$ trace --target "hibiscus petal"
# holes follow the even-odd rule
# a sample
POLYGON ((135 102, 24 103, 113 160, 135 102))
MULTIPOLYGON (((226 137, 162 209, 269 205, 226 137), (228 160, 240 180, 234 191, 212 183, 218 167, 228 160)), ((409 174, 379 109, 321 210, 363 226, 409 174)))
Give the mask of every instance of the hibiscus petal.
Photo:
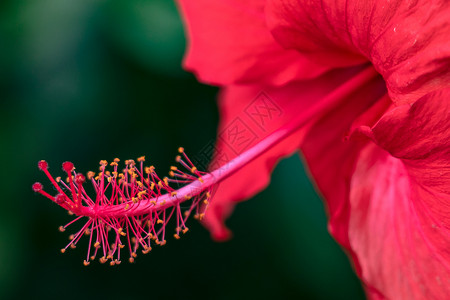
MULTIPOLYGON (((361 68, 332 71, 316 79, 307 81, 296 81, 282 87, 264 87, 265 93, 261 94, 262 86, 236 85, 224 89, 219 102, 219 108, 221 116, 215 157, 210 169, 216 169, 254 145, 269 134, 294 118, 308 114, 308 109, 351 78, 360 72, 361 68), (265 98, 265 103, 260 101, 265 98)), ((250 197, 264 188, 269 183, 271 171, 280 158, 292 154, 299 146, 307 129, 306 126, 265 153, 230 177, 221 182, 208 209, 206 216, 206 224, 212 232, 214 239, 224 239, 228 236, 228 232, 223 223, 226 217, 230 214, 235 203, 250 197)), ((374 90, 374 98, 385 92, 384 85, 381 79, 377 78, 370 84, 374 90)), ((354 105, 358 111, 367 106, 366 101, 370 102, 374 99, 362 93, 358 93, 358 103, 354 105)), ((319 112, 317 118, 322 117, 319 112)))
POLYGON ((346 66, 361 62, 364 56, 371 61, 385 79, 391 98, 398 103, 411 103, 427 93, 450 85, 450 71, 448 67, 450 60, 450 6, 447 0, 437 1, 420 0, 414 1, 393 0, 389 1, 325 0, 321 1, 291 0, 269 0, 267 11, 268 24, 277 40, 286 47, 308 54, 311 58, 333 66, 346 66))
POLYGON ((265 23, 264 6, 265 1, 259 0, 246 1, 190 0, 179 0, 179 5, 185 20, 188 39, 188 48, 184 63, 185 68, 195 73, 201 81, 212 84, 221 85, 236 83, 258 82, 259 84, 280 85, 292 80, 313 78, 327 71, 329 67, 312 62, 303 55, 294 50, 285 50, 273 39, 265 23))
MULTIPOLYGON (((341 143, 336 136, 323 139, 315 137, 329 128, 332 121, 325 119, 322 127, 314 127, 306 137, 302 147, 311 172, 327 202, 330 216, 330 231, 349 252, 371 298, 406 299, 445 299, 450 292, 450 199, 450 104, 447 100, 450 95, 448 90, 434 93, 420 99, 412 107, 408 105, 391 109, 375 125, 360 131, 372 138, 376 142, 368 144, 353 137, 349 142, 341 143), (331 148, 335 150, 331 153, 324 154, 331 148)), ((372 115, 366 118, 372 126, 373 117, 380 114, 378 110, 368 110, 372 115)))
POLYGON ((301 146, 302 152, 309 171, 319 190, 326 201, 329 218, 329 230, 336 240, 345 247, 349 249, 348 230, 349 205, 348 199, 350 179, 359 153, 367 141, 354 138, 348 140, 347 136, 356 120, 361 123, 371 122, 382 113, 383 108, 388 107, 379 104, 386 101, 384 83, 380 80, 363 85, 350 96, 338 107, 315 122, 314 126, 310 128, 301 146))
POLYGON ((450 293, 450 123, 450 104, 447 100, 450 96, 450 90, 446 89, 427 96, 419 100, 411 107, 407 105, 391 111, 374 126, 372 137, 377 144, 389 152, 373 145, 362 153, 353 177, 351 199, 352 214, 349 235, 351 246, 358 256, 364 278, 389 298, 396 299, 445 299, 450 293))

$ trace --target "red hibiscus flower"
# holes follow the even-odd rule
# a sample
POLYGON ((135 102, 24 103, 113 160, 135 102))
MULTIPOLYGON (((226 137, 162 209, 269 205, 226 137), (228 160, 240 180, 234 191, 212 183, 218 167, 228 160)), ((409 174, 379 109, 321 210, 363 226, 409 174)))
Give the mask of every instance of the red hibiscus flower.
MULTIPOLYGON (((213 168, 237 162, 239 170, 221 182, 207 213, 205 222, 216 239, 226 239, 230 233, 223 224, 236 202, 249 198, 269 184, 271 170, 279 159, 299 149, 320 192, 327 204, 330 233, 348 251, 370 299, 446 299, 450 293, 450 13, 449 1, 329 1, 270 1, 247 1, 179 0, 190 42, 184 66, 195 73, 201 81, 223 87, 219 100, 221 120, 213 168)), ((214 174, 223 177, 229 174, 214 174)))

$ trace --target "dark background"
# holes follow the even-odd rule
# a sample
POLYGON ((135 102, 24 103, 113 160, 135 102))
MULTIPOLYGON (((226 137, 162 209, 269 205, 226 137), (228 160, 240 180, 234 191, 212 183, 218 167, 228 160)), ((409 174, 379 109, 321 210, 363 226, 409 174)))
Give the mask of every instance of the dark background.
POLYGON ((1 0, 0 5, 0 94, 1 98, 0 127, 1 204, 0 211, 0 299, 14 299, 26 297, 37 299, 116 299, 139 298, 158 299, 170 298, 189 299, 269 299, 273 298, 320 299, 356 299, 364 297, 359 281, 353 273, 347 257, 327 233, 323 205, 308 180, 297 155, 281 162, 273 173, 270 187, 249 201, 239 205, 227 224, 234 232, 233 241, 217 244, 211 240, 207 231, 193 219, 189 221, 190 232, 179 241, 169 238, 166 246, 156 248, 147 256, 139 255, 135 264, 123 263, 119 266, 111 267, 94 262, 88 268, 82 265, 87 248, 82 245, 61 255, 59 250, 66 245, 71 230, 61 233, 56 229, 72 219, 61 208, 31 191, 32 182, 40 181, 51 191, 50 184, 37 168, 37 160, 46 159, 55 176, 63 175, 60 166, 64 160, 74 161, 78 171, 96 170, 99 159, 134 158, 143 155, 161 171, 171 166, 178 147, 183 146, 193 156, 215 138, 218 115, 215 99, 218 89, 197 83, 192 75, 183 71, 180 66, 185 44, 182 25, 174 3, 166 0, 149 1, 137 0, 108 1, 102 0, 47 0, 11 1, 1 0))

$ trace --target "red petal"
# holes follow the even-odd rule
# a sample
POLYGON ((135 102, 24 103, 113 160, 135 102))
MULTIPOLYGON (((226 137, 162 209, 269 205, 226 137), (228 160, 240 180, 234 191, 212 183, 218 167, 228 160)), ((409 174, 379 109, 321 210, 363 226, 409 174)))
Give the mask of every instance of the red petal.
POLYGON ((293 80, 313 78, 325 72, 331 68, 312 62, 303 55, 294 50, 285 50, 273 39, 265 23, 264 8, 264 1, 260 0, 245 1, 191 0, 179 0, 179 4, 185 20, 188 39, 188 49, 184 64, 187 69, 195 73, 202 82, 218 85, 253 82, 261 84, 280 85, 293 80))
POLYGON ((360 260, 367 277, 371 277, 377 288, 387 290, 391 298, 424 299, 445 299, 450 293, 450 115, 450 88, 426 96, 419 100, 411 107, 407 106, 399 107, 383 117, 373 129, 373 137, 376 143, 391 153, 378 151, 380 158, 373 161, 373 166, 369 171, 366 162, 355 172, 355 179, 364 172, 372 174, 378 178, 373 184, 376 188, 369 192, 370 186, 361 189, 359 196, 371 199, 371 203, 367 214, 378 215, 377 221, 359 218, 355 221, 361 223, 360 231, 371 231, 371 235, 377 237, 369 241, 360 238, 365 232, 356 232, 353 247, 364 254, 360 260), (375 249, 380 250, 378 256, 386 261, 382 271, 379 264, 375 264, 368 253, 373 255, 375 249), (381 193, 392 195, 381 199, 376 195, 381 193), (385 276, 379 276, 381 271, 385 276), (379 238, 384 234, 384 239, 379 238))
POLYGON ((378 104, 385 101, 384 89, 380 88, 380 82, 374 82, 362 86, 344 103, 329 114, 322 116, 309 131, 301 147, 306 162, 320 192, 327 202, 327 208, 329 216, 329 229, 338 242, 348 248, 348 219, 350 210, 348 200, 349 186, 351 177, 355 164, 355 160, 366 141, 354 138, 348 141, 346 137, 357 119, 359 123, 367 124, 381 114, 386 107, 378 104))
POLYGON ((450 62, 450 6, 447 1, 430 1, 426 0, 408 1, 395 0, 389 1, 372 0, 368 1, 345 1, 325 0, 321 1, 291 0, 273 0, 268 3, 267 13, 269 25, 276 39, 287 48, 292 48, 309 55, 311 58, 333 66, 346 66, 361 62, 364 57, 370 60, 385 79, 391 98, 398 103, 413 102, 427 93, 450 85, 450 71, 448 67, 450 62))
POLYGON ((330 212, 330 228, 332 233, 350 252, 354 260, 358 273, 366 284, 368 293, 374 298, 403 299, 445 299, 450 292, 450 200, 450 103, 446 100, 450 95, 450 90, 445 90, 422 98, 411 107, 407 105, 391 110, 370 130, 364 130, 378 145, 352 140, 348 144, 339 142, 337 138, 323 139, 314 137, 330 126, 330 119, 324 121, 324 127, 313 129, 305 139, 303 149, 316 181, 327 200, 330 212), (332 146, 336 150, 331 154, 321 157, 332 146))

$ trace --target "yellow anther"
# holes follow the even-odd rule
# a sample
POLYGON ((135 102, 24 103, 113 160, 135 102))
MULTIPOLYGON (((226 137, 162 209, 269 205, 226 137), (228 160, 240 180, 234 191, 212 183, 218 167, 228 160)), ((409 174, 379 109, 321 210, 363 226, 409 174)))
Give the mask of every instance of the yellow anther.
POLYGON ((99 259, 100 263, 104 264, 107 260, 104 256, 99 259))
POLYGON ((94 260, 95 258, 94 254, 93 256, 90 257, 91 260, 94 260))
POLYGON ((158 185, 161 189, 163 186, 161 181, 158 181, 158 185))
POLYGON ((161 224, 165 222, 161 219, 158 219, 157 222, 157 224, 161 224))
POLYGON ((182 161, 181 160, 181 155, 180 157, 179 155, 175 157, 175 161, 178 162, 182 161))
POLYGON ((158 203, 154 200, 150 201, 151 204, 156 205, 158 203))
POLYGON ((119 173, 118 176, 120 178, 124 178, 124 174, 123 173, 119 173))
POLYGON ((100 243, 97 241, 94 245, 95 248, 99 248, 100 247, 100 243))
POLYGON ((160 202, 161 207, 162 206, 166 204, 166 200, 162 200, 164 201, 160 202))
POLYGON ((177 167, 173 166, 171 166, 170 169, 172 171, 176 171, 177 169, 177 167))
POLYGON ((189 211, 185 211, 184 214, 185 217, 187 217, 191 214, 190 213, 189 211))
POLYGON ((110 165, 111 166, 118 166, 118 163, 114 161, 115 162, 111 162, 110 165))
POLYGON ((134 202, 132 203, 137 203, 138 202, 138 198, 134 197, 133 197, 130 199, 134 202))
POLYGON ((158 245, 162 246, 166 244, 166 240, 164 240, 158 243, 160 244, 158 245))
POLYGON ((107 180, 109 183, 110 181, 111 183, 112 177, 108 177, 107 180))
POLYGON ((168 175, 169 173, 169 176, 174 177, 175 175, 173 171, 169 171, 168 175))
POLYGON ((85 260, 84 260, 83 264, 85 265, 83 266, 87 266, 90 265, 90 262, 89 262, 85 260))
POLYGON ((195 173, 196 170, 197 172, 197 168, 195 166, 191 168, 191 173, 195 173))
MULTIPOLYGON (((118 231, 119 234, 123 236, 126 236, 126 233, 122 231, 124 230, 121 228, 119 228, 118 231)), ((119 245, 120 247, 120 244, 119 245)))
POLYGON ((127 203, 124 209, 124 210, 128 210, 129 208, 129 204, 127 203))
POLYGON ((66 250, 64 248, 60 250, 61 253, 65 253, 66 250))
POLYGON ((110 266, 114 266, 115 264, 114 260, 113 262, 112 260, 110 263, 110 266))
POLYGON ((177 195, 177 192, 173 191, 175 192, 171 192, 171 195, 172 197, 177 195))
POLYGON ((122 262, 117 259, 115 259, 115 264, 117 264, 117 265, 121 263, 122 262))
POLYGON ((114 158, 114 162, 118 163, 119 161, 120 163, 120 159, 118 158, 114 158))
POLYGON ((174 238, 176 239, 180 239, 180 236, 178 234, 174 234, 174 238))
POLYGON ((204 215, 206 214, 202 213, 200 214, 199 215, 199 220, 201 221, 204 217, 204 215))
POLYGON ((75 244, 71 244, 70 247, 71 249, 75 249, 76 247, 76 245, 75 244))
POLYGON ((95 176, 97 177, 93 178, 97 181, 99 178, 99 176, 95 176))
POLYGON ((189 200, 193 197, 189 195, 185 195, 185 199, 188 200, 189 200))
POLYGON ((116 177, 118 176, 118 172, 114 171, 113 170, 112 174, 115 178, 116 177))
POLYGON ((207 205, 208 203, 209 205, 209 201, 205 199, 203 202, 203 203, 207 205))
POLYGON ((87 173, 87 177, 90 181, 95 175, 95 172, 90 171, 88 172, 87 173))
POLYGON ((99 163, 100 165, 105 166, 108 164, 106 160, 101 160, 99 163))
POLYGON ((89 229, 86 229, 84 233, 86 235, 90 235, 90 233, 91 233, 89 229))
POLYGON ((155 171, 155 167, 153 166, 149 166, 151 167, 145 167, 145 171, 148 175, 149 174, 155 171))
POLYGON ((131 175, 135 174, 134 173, 134 168, 132 168, 128 170, 128 174, 131 175))
POLYGON ((178 150, 179 153, 183 153, 184 152, 184 148, 183 147, 179 147, 178 150))
POLYGON ((136 258, 137 256, 138 255, 134 252, 131 253, 132 257, 136 258))
POLYGON ((109 175, 110 177, 111 173, 110 171, 106 171, 105 173, 108 177, 109 175))
POLYGON ((190 229, 186 227, 186 228, 182 230, 183 234, 187 233, 189 230, 190 229))
POLYGON ((69 240, 73 240, 74 238, 74 234, 72 234, 69 236, 69 240))
POLYGON ((207 192, 206 193, 206 197, 209 198, 211 197, 211 195, 209 191, 207 192))
POLYGON ((126 246, 123 244, 119 244, 119 248, 122 249, 126 246))
POLYGON ((130 263, 134 263, 134 258, 132 257, 130 257, 129 260, 130 263))
POLYGON ((202 183, 204 183, 203 179, 201 178, 203 177, 199 177, 198 180, 202 183))
POLYGON ((169 185, 168 178, 166 177, 164 177, 163 180, 166 185, 169 185))
POLYGON ((140 181, 136 181, 136 183, 137 183, 139 187, 143 187, 143 183, 140 181))
POLYGON ((153 181, 150 186, 150 189, 153 190, 154 190, 155 184, 153 181))
POLYGON ((61 177, 56 177, 56 181, 59 182, 61 181, 61 177))
POLYGON ((113 259, 113 257, 110 253, 107 257, 107 259, 113 259))
POLYGON ((151 247, 147 247, 147 245, 143 251, 142 249, 142 253, 144 254, 148 254, 152 249, 151 247))
POLYGON ((67 210, 68 214, 68 215, 72 216, 74 213, 73 212, 69 210, 68 212, 67 210))
POLYGON ((59 229, 60 232, 64 232, 65 230, 66 229, 62 226, 60 226, 59 229))
POLYGON ((142 156, 136 159, 138 160, 136 161, 140 162, 144 162, 145 160, 145 156, 142 156))

